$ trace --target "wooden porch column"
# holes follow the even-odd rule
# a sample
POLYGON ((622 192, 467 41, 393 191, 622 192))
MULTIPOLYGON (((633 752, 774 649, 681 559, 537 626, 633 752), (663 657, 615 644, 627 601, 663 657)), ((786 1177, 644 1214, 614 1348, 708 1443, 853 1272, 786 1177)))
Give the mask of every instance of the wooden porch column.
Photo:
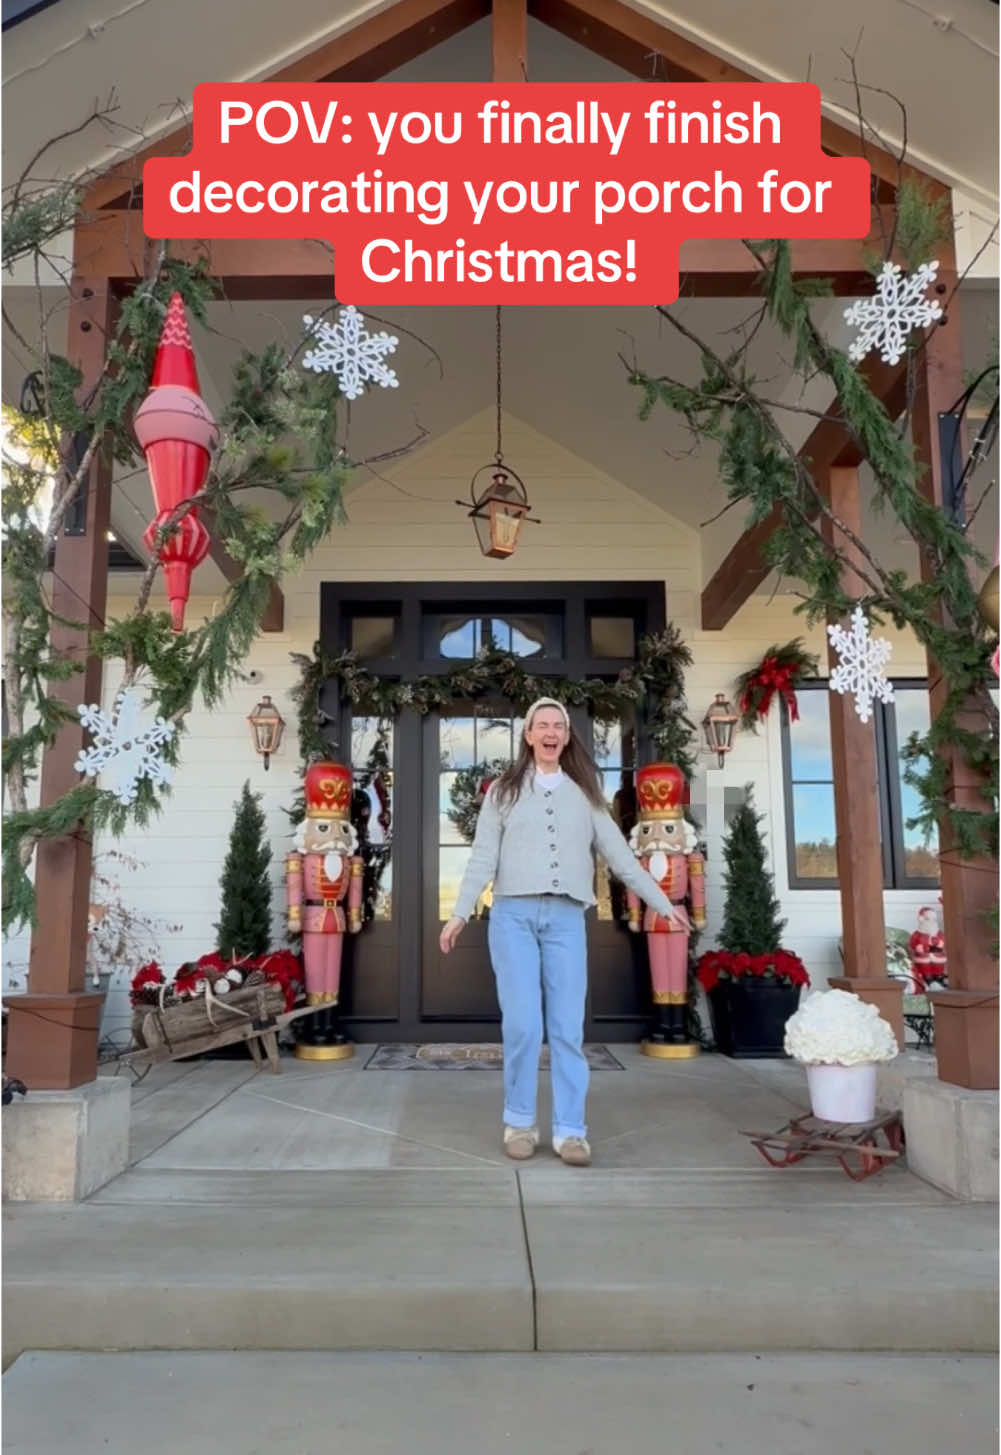
MULTIPOLYGON (((989 916, 997 904, 998 864, 991 859, 960 859, 948 820, 938 828, 944 934, 947 948, 949 989, 933 993, 936 1052, 940 1080, 970 1088, 998 1089, 998 963, 993 948, 994 931, 989 916)), ((948 305, 948 324, 936 328, 925 342, 912 418, 912 429, 917 459, 926 468, 921 484, 926 496, 940 508, 948 508, 945 473, 939 447, 938 419, 964 391, 958 299, 956 294, 948 305)), ((956 749, 947 750, 948 796, 954 806, 983 810, 982 781, 956 749)), ((929 657, 928 670, 930 704, 933 720, 948 695, 937 664, 929 657)), ((960 720, 972 733, 985 732, 983 707, 972 700, 960 720)), ((944 293, 951 293, 956 283, 955 273, 940 275, 944 293)))
MULTIPOLYGON (((833 987, 849 991, 876 1007, 893 1028, 900 1046, 904 1046, 903 984, 886 976, 886 963, 878 773, 874 722, 861 723, 852 696, 829 692, 835 806, 837 863, 841 898, 842 930, 845 976, 830 980, 833 987)), ((858 467, 831 467, 828 474, 830 504, 833 513, 857 538, 862 536, 858 467)), ((856 559, 856 549, 825 516, 823 524, 825 539, 851 563, 856 559)), ((863 595, 864 586, 850 564, 843 567, 842 584, 849 597, 863 595)), ((832 666, 838 660, 829 643, 828 660, 832 666)))
POLYGON ((527 81, 527 15, 526 0, 492 0, 492 79, 494 83, 507 84, 527 81))
MULTIPOLYGON (((28 1090, 67 1089, 95 1080, 102 995, 86 991, 85 977, 92 856, 90 837, 78 833, 56 840, 43 840, 36 851, 35 878, 38 922, 32 938, 27 994, 8 996, 8 1032, 7 1073, 23 1081, 28 1090)), ((97 455, 90 471, 83 533, 61 532, 56 544, 52 586, 52 645, 55 654, 73 656, 85 663, 83 672, 58 685, 59 696, 72 707, 100 700, 102 661, 88 654, 88 631, 104 623, 107 595, 108 543, 112 467, 110 461, 97 455), (65 626, 59 617, 80 625, 65 626)), ((107 279, 77 277, 72 281, 67 355, 83 372, 82 396, 97 381, 104 366, 107 338, 118 310, 107 279)), ((83 727, 65 725, 42 758, 41 803, 51 804, 80 780, 72 765, 83 744, 83 727)))

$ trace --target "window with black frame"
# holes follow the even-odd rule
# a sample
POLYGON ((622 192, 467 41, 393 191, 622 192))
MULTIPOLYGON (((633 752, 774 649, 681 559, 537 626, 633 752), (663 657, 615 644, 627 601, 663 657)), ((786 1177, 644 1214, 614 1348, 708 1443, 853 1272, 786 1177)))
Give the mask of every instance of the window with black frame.
MULTIPOLYGON (((782 741, 789 883, 792 889, 837 888, 836 835, 828 685, 824 680, 797 688, 799 719, 793 723, 782 704, 782 741)), ((925 734, 930 723, 927 683, 917 680, 895 681, 893 702, 874 705, 884 889, 928 889, 940 884, 936 841, 925 841, 921 829, 907 826, 920 809, 917 791, 905 781, 902 751, 912 734, 925 734)))

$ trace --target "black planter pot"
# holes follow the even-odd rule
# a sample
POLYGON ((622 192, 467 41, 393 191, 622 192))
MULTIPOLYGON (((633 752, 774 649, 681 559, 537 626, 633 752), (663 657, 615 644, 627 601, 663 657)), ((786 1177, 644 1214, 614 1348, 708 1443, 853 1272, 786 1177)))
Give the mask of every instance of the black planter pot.
POLYGON ((722 1053, 733 1058, 767 1058, 784 1057, 784 1031, 786 1022, 799 1006, 800 988, 785 984, 750 977, 720 982, 707 996, 716 1048, 722 1053))

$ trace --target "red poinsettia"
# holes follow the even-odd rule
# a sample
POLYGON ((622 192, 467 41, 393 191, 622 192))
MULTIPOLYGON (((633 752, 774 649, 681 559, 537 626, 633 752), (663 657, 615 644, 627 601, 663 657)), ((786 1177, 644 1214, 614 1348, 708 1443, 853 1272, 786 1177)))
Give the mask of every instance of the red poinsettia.
POLYGON ((284 992, 286 1010, 291 1010, 304 989, 304 975, 299 958, 289 950, 283 949, 268 955, 263 956, 254 962, 253 968, 259 969, 271 983, 278 985, 284 992))
POLYGON ((165 977, 157 962, 153 961, 141 967, 132 978, 130 985, 130 1002, 134 1007, 156 1001, 159 987, 165 983, 165 977))
POLYGON ((175 974, 173 984, 174 991, 181 999, 189 999, 202 992, 206 981, 206 975, 200 961, 196 963, 186 963, 179 968, 175 974))
POLYGON ((230 967, 230 962, 217 952, 211 952, 203 955, 195 962, 196 968, 203 973, 213 973, 217 975, 224 975, 230 967))
POLYGON ((769 980, 796 987, 809 987, 810 977, 800 957, 789 951, 780 949, 753 956, 745 952, 709 951, 700 958, 697 968, 697 979, 707 992, 715 989, 721 980, 752 979, 769 980))

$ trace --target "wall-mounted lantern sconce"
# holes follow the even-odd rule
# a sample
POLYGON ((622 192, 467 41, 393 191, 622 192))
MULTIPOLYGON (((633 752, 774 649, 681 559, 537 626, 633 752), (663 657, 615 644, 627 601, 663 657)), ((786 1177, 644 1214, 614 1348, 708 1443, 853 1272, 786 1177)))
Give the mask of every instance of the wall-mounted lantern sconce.
POLYGON ((707 749, 717 755, 718 767, 723 768, 726 755, 732 750, 735 729, 739 719, 723 693, 717 693, 702 722, 707 749))
POLYGON ((248 716, 254 747, 257 753, 263 756, 265 771, 269 768, 269 757, 276 753, 281 743, 285 722, 278 710, 272 703, 270 696, 265 695, 248 716))

